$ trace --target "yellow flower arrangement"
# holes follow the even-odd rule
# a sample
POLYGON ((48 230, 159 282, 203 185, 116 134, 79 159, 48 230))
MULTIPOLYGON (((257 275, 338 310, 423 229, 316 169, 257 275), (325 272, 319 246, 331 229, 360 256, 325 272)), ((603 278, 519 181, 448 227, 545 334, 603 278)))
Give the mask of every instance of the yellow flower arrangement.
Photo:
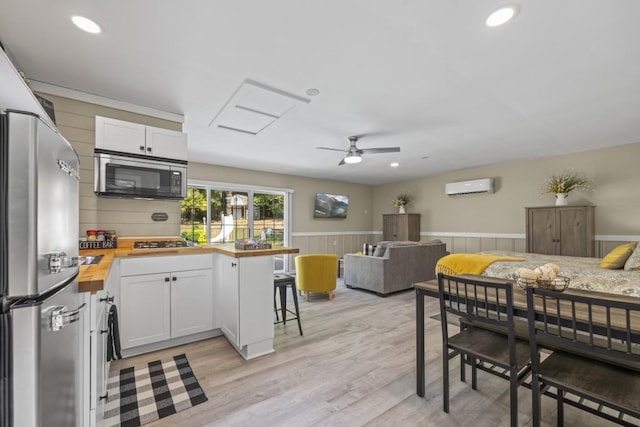
POLYGON ((411 196, 405 193, 402 193, 392 200, 393 205, 396 207, 402 207, 414 202, 411 196))
POLYGON ((579 176, 574 170, 569 170, 556 175, 553 175, 545 181, 544 185, 540 190, 540 194, 551 193, 568 193, 576 189, 590 190, 589 180, 579 176))

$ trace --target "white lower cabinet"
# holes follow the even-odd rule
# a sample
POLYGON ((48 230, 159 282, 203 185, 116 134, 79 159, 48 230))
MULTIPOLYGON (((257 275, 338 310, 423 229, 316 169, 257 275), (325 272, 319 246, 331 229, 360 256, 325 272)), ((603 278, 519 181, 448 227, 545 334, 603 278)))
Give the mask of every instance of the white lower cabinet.
POLYGON ((220 307, 220 312, 221 328, 227 339, 233 344, 238 347, 240 346, 239 301, 239 284, 238 261, 237 259, 224 256, 220 256, 220 269, 221 279, 219 284, 220 294, 220 300, 225 302, 220 307))
POLYGON ((193 334, 210 330, 214 328, 213 305, 213 282, 212 269, 206 270, 197 270, 173 273, 171 284, 171 336, 174 338, 193 334))
POLYGON ((214 329, 214 312, 212 255, 160 256, 121 260, 120 296, 121 314, 121 341, 123 349, 127 349, 168 340, 207 331, 214 329))
POLYGON ((122 319, 121 342, 122 348, 129 348, 169 339, 171 338, 171 331, 170 314, 171 302, 170 273, 159 273, 125 277, 121 277, 121 297, 122 319))
POLYGON ((85 347, 83 356, 85 367, 84 371, 83 386, 86 390, 83 394, 83 419, 82 424, 90 427, 102 425, 104 407, 107 397, 107 382, 110 363, 107 359, 108 317, 110 309, 114 301, 114 294, 118 286, 118 264, 115 260, 104 283, 103 289, 95 293, 84 292, 84 300, 87 314, 83 334, 83 340, 85 347))
POLYGON ((110 292, 104 290, 91 295, 92 303, 92 307, 96 307, 95 314, 95 327, 91 335, 91 355, 92 360, 90 393, 91 421, 90 426, 99 425, 102 418, 104 406, 107 398, 107 389, 108 371, 110 363, 107 359, 108 316, 111 305, 112 299, 110 292))
POLYGON ((218 254, 218 283, 220 295, 220 318, 221 328, 227 339, 238 351, 242 356, 248 359, 273 352, 273 338, 274 334, 273 317, 273 256, 265 256, 234 258, 218 254))

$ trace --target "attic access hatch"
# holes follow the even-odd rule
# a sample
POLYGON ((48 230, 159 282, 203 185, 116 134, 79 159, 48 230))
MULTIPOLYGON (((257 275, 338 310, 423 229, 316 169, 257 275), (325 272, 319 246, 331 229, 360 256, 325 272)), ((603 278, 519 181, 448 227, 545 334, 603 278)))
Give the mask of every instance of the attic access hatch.
POLYGON ((471 194, 494 193, 493 184, 493 178, 481 179, 449 183, 445 184, 445 193, 450 196, 458 195, 471 194))
POLYGON ((247 134, 256 135, 298 105, 311 103, 309 99, 288 93, 251 80, 245 80, 211 121, 208 126, 247 134))

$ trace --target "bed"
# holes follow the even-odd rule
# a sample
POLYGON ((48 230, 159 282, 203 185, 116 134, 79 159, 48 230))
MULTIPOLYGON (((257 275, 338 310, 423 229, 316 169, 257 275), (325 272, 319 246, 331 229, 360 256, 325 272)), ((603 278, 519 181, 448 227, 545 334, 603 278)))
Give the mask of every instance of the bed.
POLYGON ((560 268, 559 274, 570 278, 569 288, 581 289, 640 297, 640 270, 626 271, 621 269, 615 270, 599 268, 599 264, 603 259, 597 258, 558 256, 502 251, 488 251, 483 253, 487 254, 523 258, 524 261, 495 261, 485 269, 482 274, 488 276, 514 279, 514 273, 516 269, 522 267, 531 269, 549 263, 556 263, 560 268))

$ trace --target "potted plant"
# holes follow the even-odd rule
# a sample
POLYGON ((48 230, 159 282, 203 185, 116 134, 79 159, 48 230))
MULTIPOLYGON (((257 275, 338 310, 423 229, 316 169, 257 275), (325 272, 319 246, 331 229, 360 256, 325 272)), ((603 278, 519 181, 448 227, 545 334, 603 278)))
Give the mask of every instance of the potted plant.
POLYGON ((411 203, 413 203, 413 200, 411 196, 405 193, 402 193, 397 196, 392 201, 395 207, 399 208, 399 213, 405 213, 405 206, 411 203))
POLYGON ((582 177, 572 170, 566 171, 559 174, 555 174, 546 179, 544 186, 540 189, 540 194, 553 193, 556 197, 555 205, 567 205, 567 197, 569 192, 578 189, 582 189, 586 190, 590 189, 588 179, 582 177))

